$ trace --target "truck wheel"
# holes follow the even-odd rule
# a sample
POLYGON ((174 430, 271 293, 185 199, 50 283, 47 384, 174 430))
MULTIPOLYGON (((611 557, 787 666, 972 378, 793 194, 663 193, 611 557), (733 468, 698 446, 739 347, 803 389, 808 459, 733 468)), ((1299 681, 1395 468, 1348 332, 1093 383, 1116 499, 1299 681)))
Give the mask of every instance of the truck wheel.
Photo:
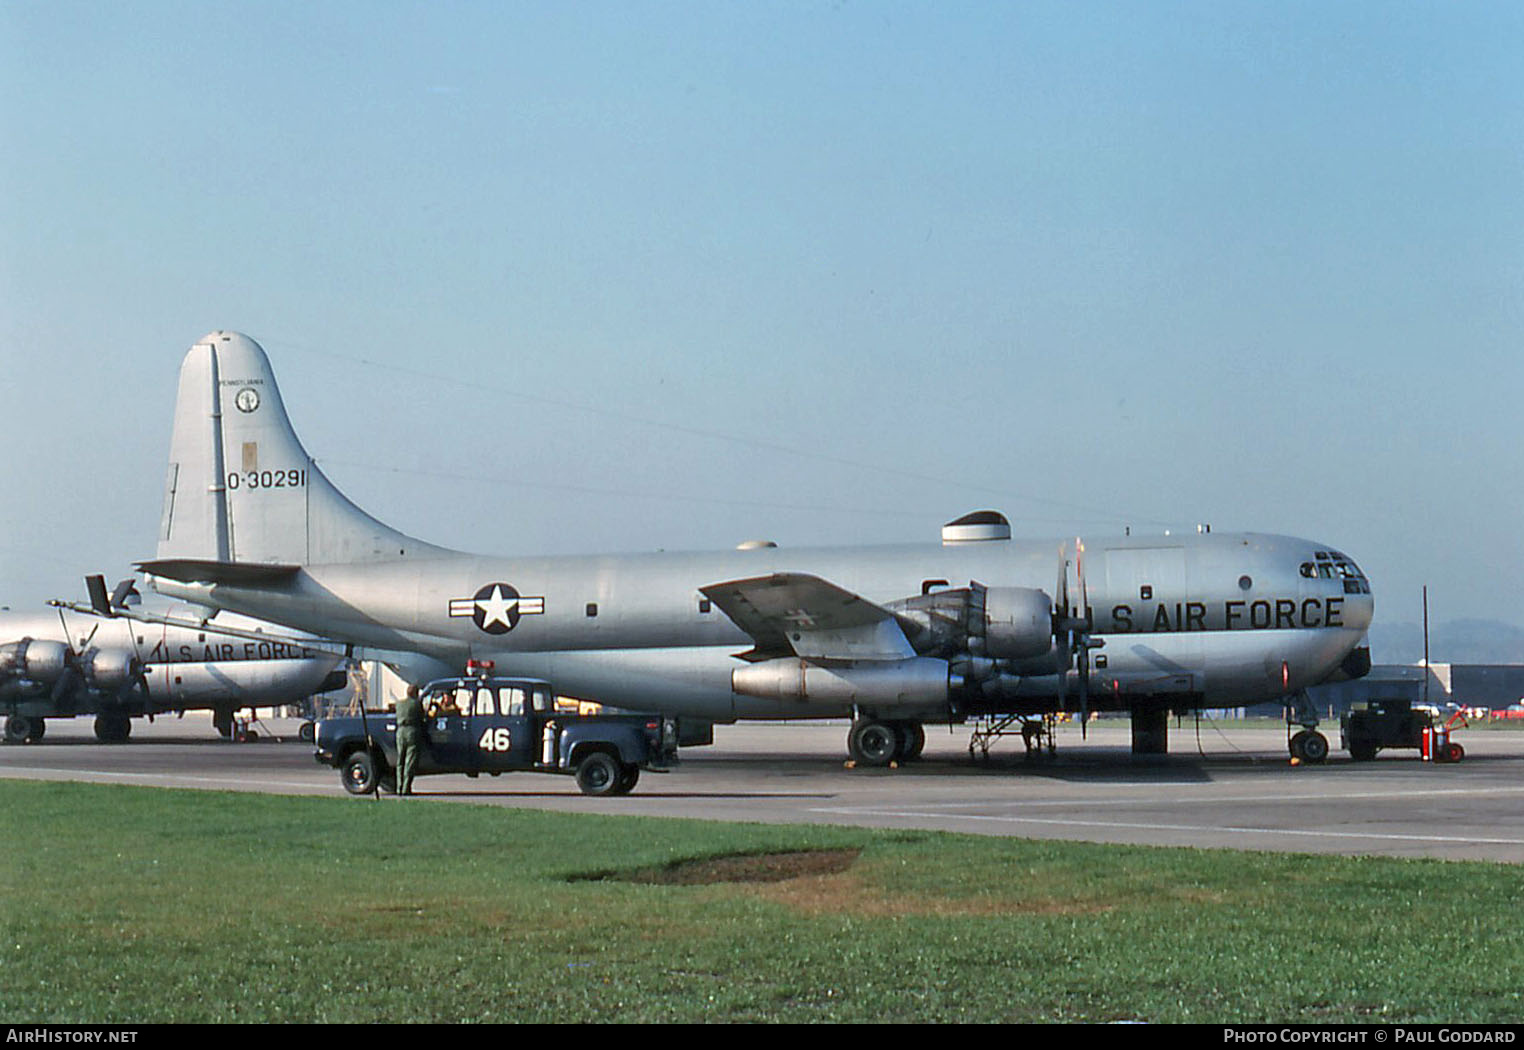
POLYGON ((616 793, 621 777, 620 763, 611 755, 602 751, 590 753, 578 766, 575 775, 579 789, 585 794, 591 796, 604 796, 616 793))
POLYGON ((372 793, 376 787, 376 778, 375 765, 371 755, 362 751, 356 751, 343 761, 340 770, 341 780, 347 792, 353 795, 364 795, 372 793))
POLYGON ((613 794, 622 795, 629 794, 638 782, 640 774, 640 767, 633 765, 623 766, 619 779, 618 784, 613 794))
POLYGON ((1378 748, 1373 744, 1365 742, 1351 742, 1349 749, 1352 761, 1369 761, 1375 759, 1378 748))
POLYGON ((4 734, 7 743, 18 744, 31 741, 37 738, 41 734, 36 734, 33 725, 34 720, 26 716, 12 715, 6 720, 4 734))
POLYGON ((1464 756, 1464 749, 1460 743, 1452 742, 1447 745, 1445 752, 1445 760, 1448 762, 1459 762, 1464 756))

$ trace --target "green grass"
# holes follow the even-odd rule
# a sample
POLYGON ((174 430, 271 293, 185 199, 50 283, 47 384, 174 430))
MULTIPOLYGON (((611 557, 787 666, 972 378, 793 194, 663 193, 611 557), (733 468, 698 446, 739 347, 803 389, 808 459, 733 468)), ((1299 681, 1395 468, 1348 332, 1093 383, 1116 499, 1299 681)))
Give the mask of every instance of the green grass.
POLYGON ((303 798, 1 781, 0 798, 0 1022, 305 1021, 1109 1021, 1266 1022, 1517 1021, 1524 1011, 1524 926, 1517 917, 1523 870, 1499 865, 1100 846, 935 834, 569 815, 418 801, 303 798), (838 847, 862 848, 848 871, 770 884, 651 885, 580 878, 716 856, 838 847))

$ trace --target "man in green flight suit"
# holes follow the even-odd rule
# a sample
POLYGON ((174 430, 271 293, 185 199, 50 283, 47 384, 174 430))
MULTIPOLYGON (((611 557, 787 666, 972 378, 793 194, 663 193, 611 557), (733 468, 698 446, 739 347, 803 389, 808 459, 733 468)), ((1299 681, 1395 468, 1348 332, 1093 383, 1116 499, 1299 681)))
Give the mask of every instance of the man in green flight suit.
POLYGON ((408 796, 413 794, 412 786, 419 755, 426 742, 424 734, 425 716, 417 685, 410 685, 404 698, 397 702, 396 709, 397 729, 396 734, 398 758, 397 791, 400 796, 408 796))

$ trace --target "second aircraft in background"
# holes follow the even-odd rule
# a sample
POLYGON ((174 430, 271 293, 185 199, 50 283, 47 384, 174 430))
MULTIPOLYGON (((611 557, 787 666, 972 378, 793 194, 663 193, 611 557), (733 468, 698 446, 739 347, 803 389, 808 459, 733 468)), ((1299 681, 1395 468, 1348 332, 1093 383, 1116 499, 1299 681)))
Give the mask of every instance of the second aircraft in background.
MULTIPOLYGON (((220 614, 213 623, 196 624, 208 611, 192 606, 168 610, 189 622, 182 626, 136 622, 119 615, 101 615, 64 607, 33 614, 0 612, 0 712, 5 715, 4 739, 10 744, 42 740, 48 719, 93 714, 95 735, 105 743, 127 740, 132 718, 211 709, 215 726, 225 737, 233 731, 233 711, 247 707, 272 707, 298 703, 316 693, 341 688, 347 681, 339 653, 310 639, 292 638, 291 632, 236 615, 220 614)), ((125 582, 109 600, 102 595, 98 604, 117 614, 126 613, 136 595, 125 582)))

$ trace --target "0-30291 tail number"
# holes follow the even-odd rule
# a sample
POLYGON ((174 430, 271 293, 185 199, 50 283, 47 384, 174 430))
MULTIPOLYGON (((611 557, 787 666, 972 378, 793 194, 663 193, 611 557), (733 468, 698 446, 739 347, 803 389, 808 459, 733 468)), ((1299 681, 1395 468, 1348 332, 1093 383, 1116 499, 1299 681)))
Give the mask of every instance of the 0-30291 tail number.
POLYGON ((307 470, 294 468, 289 470, 285 469, 239 472, 232 472, 227 475, 226 486, 229 491, 245 488, 250 490, 304 487, 307 483, 307 470))

